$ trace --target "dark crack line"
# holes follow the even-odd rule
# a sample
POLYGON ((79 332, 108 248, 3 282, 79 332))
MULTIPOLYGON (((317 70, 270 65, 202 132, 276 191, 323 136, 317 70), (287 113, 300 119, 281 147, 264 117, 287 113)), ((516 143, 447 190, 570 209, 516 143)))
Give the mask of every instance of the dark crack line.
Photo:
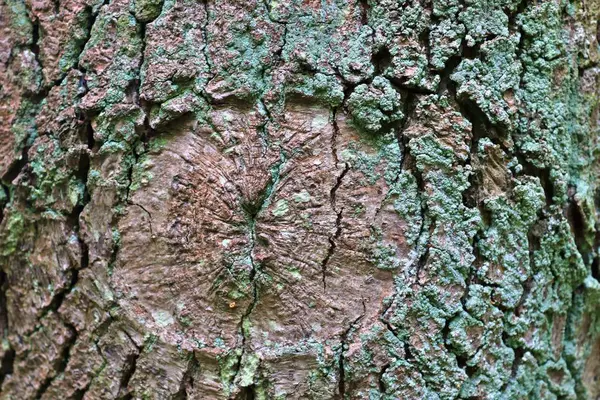
POLYGON ((349 334, 356 328, 356 326, 364 317, 366 313, 366 305, 364 299, 360 302, 362 303, 363 310, 362 314, 357 317, 350 325, 341 335, 340 340, 340 354, 338 362, 339 368, 339 374, 338 391, 340 395, 340 399, 344 400, 346 393, 345 371, 344 362, 344 357, 345 349, 347 346, 347 342, 349 334))
POLYGON ((66 328, 70 331, 71 335, 63 347, 62 350, 53 367, 54 373, 46 378, 36 392, 35 399, 41 399, 42 397, 51 386, 55 379, 59 376, 64 373, 69 363, 72 349, 77 341, 78 337, 77 331, 73 325, 65 323, 66 328))
POLYGON ((144 350, 153 340, 151 335, 147 338, 142 346, 138 346, 134 340, 131 337, 128 332, 124 330, 122 331, 137 351, 136 353, 130 354, 126 357, 124 370, 119 381, 119 387, 117 397, 118 400, 123 400, 132 398, 132 394, 128 388, 130 382, 136 371, 139 358, 144 350))
POLYGON ((177 393, 173 397, 173 399, 184 400, 188 398, 188 387, 193 390, 194 384, 194 375, 200 368, 200 366, 192 351, 189 362, 183 376, 180 387, 177 393))
POLYGON ((389 362, 381 367, 378 378, 378 386, 380 393, 380 394, 384 394, 386 391, 384 379, 384 376, 390 366, 389 362))
POLYGON ((8 375, 12 374, 14 367, 14 363, 16 355, 15 351, 11 346, 5 352, 0 364, 0 389, 5 379, 8 375))
POLYGON ((209 51, 208 26, 210 22, 210 16, 208 4, 208 0, 201 0, 206 15, 205 20, 201 28, 202 33, 202 37, 204 44, 202 51, 204 59, 208 69, 208 75, 207 82, 213 79, 216 73, 210 72, 214 69, 211 61, 209 51))
MULTIPOLYGON (((417 240, 417 248, 424 246, 421 250, 422 252, 418 259, 416 264, 414 284, 420 286, 419 277, 429 258, 431 242, 431 238, 436 225, 436 219, 429 216, 429 209, 426 198, 421 198, 421 202, 420 214, 422 223, 417 240), (425 233, 427 237, 424 244, 423 242, 425 233)), ((426 193, 425 188, 425 184, 421 173, 417 171, 415 165, 415 170, 413 174, 417 182, 419 193, 423 194, 426 193)))
POLYGON ((129 202, 127 203, 134 206, 136 206, 145 212, 147 215, 149 219, 148 224, 152 238, 155 238, 155 235, 153 231, 152 222, 152 214, 142 205, 137 203, 129 202))
POLYGON ((330 201, 333 211, 336 212, 336 219, 335 223, 336 229, 333 235, 328 238, 329 246, 327 254, 321 263, 323 289, 326 290, 326 282, 327 268, 330 260, 337 246, 337 241, 340 237, 342 228, 341 224, 343 219, 343 207, 338 212, 337 208, 336 199, 337 191, 341 185, 343 179, 350 169, 350 165, 346 164, 344 169, 338 177, 334 186, 330 192, 330 201))
POLYGON ((245 312, 241 317, 240 324, 241 334, 242 332, 241 346, 242 352, 237 363, 235 376, 232 381, 234 385, 242 368, 242 363, 248 347, 247 340, 249 333, 245 327, 247 321, 257 305, 259 298, 258 287, 256 281, 256 277, 260 270, 260 264, 254 259, 254 252, 257 240, 256 233, 256 220, 258 216, 270 202, 275 191, 276 187, 280 180, 281 171, 287 160, 282 152, 280 160, 276 165, 274 169, 269 183, 264 190, 264 194, 261 198, 259 205, 247 205, 244 209, 246 213, 247 223, 250 230, 250 240, 249 257, 251 265, 251 270, 249 274, 249 278, 252 286, 252 301, 245 312))
POLYGON ((138 354, 131 354, 126 357, 126 365, 127 367, 121 377, 119 384, 119 399, 124 399, 132 395, 130 391, 128 387, 131 380, 136 371, 137 367, 137 363, 140 356, 141 352, 136 353, 138 354))
POLYGON ((77 389, 71 397, 70 400, 83 400, 91 385, 91 380, 84 388, 78 389, 77 389))
POLYGON ((257 131, 262 147, 262 155, 266 157, 266 152, 268 151, 269 145, 269 137, 267 128, 270 122, 272 124, 272 119, 270 111, 261 99, 259 99, 258 104, 264 111, 266 118, 263 123, 257 126, 257 131))
MULTIPOLYGON (((37 391, 36 398, 40 399, 52 384, 55 379, 64 372, 69 364, 72 349, 78 339, 78 334, 77 329, 60 314, 60 309, 66 296, 72 292, 77 285, 79 276, 79 271, 89 267, 89 250, 87 245, 81 237, 80 230, 80 216, 84 208, 89 201, 87 178, 89 170, 89 162, 90 152, 88 147, 88 152, 82 155, 77 173, 83 182, 85 187, 83 204, 76 207, 73 212, 68 218, 75 229, 80 248, 81 255, 79 268, 75 268, 71 269, 71 279, 67 288, 54 295, 49 305, 42 309, 40 321, 49 313, 54 311, 67 329, 70 331, 71 335, 64 347, 60 357, 54 367, 54 374, 45 380, 37 391)), ((94 146, 93 140, 87 146, 94 146)))
POLYGON ((337 117, 338 109, 333 107, 332 112, 332 122, 333 130, 331 140, 331 154, 334 161, 334 164, 337 168, 339 160, 337 153, 337 140, 340 134, 339 126, 337 122, 337 117))

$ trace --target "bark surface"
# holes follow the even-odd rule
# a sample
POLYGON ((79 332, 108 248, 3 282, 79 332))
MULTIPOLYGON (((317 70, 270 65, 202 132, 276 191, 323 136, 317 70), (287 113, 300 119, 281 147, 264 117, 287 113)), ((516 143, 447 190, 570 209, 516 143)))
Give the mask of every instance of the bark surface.
POLYGON ((0 19, 0 399, 600 399, 600 177, 598 117, 600 70, 598 0, 288 0, 1 0, 0 19))

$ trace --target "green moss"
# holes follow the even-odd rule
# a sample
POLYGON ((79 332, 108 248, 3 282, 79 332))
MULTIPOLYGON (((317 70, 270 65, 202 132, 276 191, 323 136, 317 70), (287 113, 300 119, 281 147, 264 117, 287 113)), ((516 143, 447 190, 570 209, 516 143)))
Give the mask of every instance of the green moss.
POLYGON ((283 216, 289 212, 289 208, 288 203, 285 199, 281 199, 276 202, 274 207, 272 211, 271 212, 274 216, 278 217, 282 217, 283 216))
POLYGON ((145 186, 148 186, 153 177, 153 175, 151 171, 153 166, 152 159, 145 154, 139 157, 136 164, 133 167, 131 179, 131 183, 129 187, 130 193, 134 192, 145 186))
POLYGON ((242 387, 247 387, 253 384, 255 380, 255 376, 260 362, 260 359, 257 354, 248 352, 244 352, 243 356, 242 356, 240 369, 236 376, 237 383, 242 387))

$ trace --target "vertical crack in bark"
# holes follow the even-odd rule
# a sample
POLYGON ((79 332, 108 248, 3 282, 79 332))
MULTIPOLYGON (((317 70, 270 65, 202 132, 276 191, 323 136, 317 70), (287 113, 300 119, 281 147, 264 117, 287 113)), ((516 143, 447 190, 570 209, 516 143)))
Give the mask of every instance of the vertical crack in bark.
POLYGON ((238 360, 236 368, 236 373, 231 383, 235 383, 242 368, 243 359, 247 349, 247 339, 250 333, 246 327, 248 319, 258 303, 259 295, 256 280, 257 273, 260 272, 260 264, 254 259, 254 252, 257 240, 256 231, 256 219, 269 203, 273 195, 280 180, 281 171, 287 160, 283 152, 281 152, 279 161, 272 170, 271 177, 259 200, 259 204, 247 204, 243 206, 246 216, 249 233, 250 244, 248 254, 250 260, 251 268, 249 274, 249 278, 252 289, 252 300, 248 307, 240 319, 240 327, 242 336, 240 345, 242 352, 238 360))
POLYGON ((132 395, 128 388, 131 379, 135 373, 137 366, 137 362, 141 353, 140 351, 136 354, 128 355, 126 359, 126 368, 124 371, 119 384, 120 385, 119 392, 120 396, 118 397, 121 399, 132 398, 132 395))
POLYGON ((147 215, 149 220, 148 223, 149 228, 151 236, 151 238, 155 238, 156 236, 154 233, 152 225, 152 215, 145 207, 140 204, 131 202, 128 202, 128 204, 130 204, 139 208, 147 215))
POLYGON ((420 215, 421 217, 421 225, 417 240, 417 248, 422 248, 419 250, 420 255, 416 263, 414 275, 414 282, 417 286, 421 286, 419 279, 422 270, 427 263, 430 253, 431 237, 435 228, 436 222, 435 218, 429 216, 427 199, 422 197, 426 193, 425 184, 423 180, 422 175, 417 169, 416 165, 413 174, 416 180, 418 189, 421 199, 420 215))
POLYGON ((346 395, 346 386, 344 364, 344 357, 345 349, 348 345, 348 336, 356 327, 356 326, 364 316, 366 313, 366 305, 364 300, 362 300, 362 304, 363 310, 362 314, 357 317, 350 325, 341 335, 340 340, 340 353, 338 362, 339 368, 339 375, 338 390, 341 400, 345 399, 346 395))
MULTIPOLYGON (((510 377, 503 385, 500 390, 500 393, 504 392, 510 383, 514 381, 520 364, 525 353, 524 349, 520 347, 515 347, 509 343, 508 333, 504 330, 502 337, 503 343, 514 351, 514 358, 511 367, 510 377)), ((536 225, 534 224, 530 229, 528 233, 529 257, 530 270, 535 272, 535 252, 539 250, 541 245, 539 236, 535 231, 536 225)), ((533 287, 534 281, 533 275, 530 275, 524 283, 523 281, 523 292, 515 307, 514 312, 516 317, 521 316, 521 309, 528 298, 533 287)))
MULTIPOLYGON (((4 271, 0 270, 0 336, 3 342, 6 341, 9 330, 9 323, 7 306, 6 291, 8 287, 7 275, 4 271)), ((6 349, 0 362, 0 389, 6 376, 12 373, 15 356, 15 351, 9 344, 9 349, 6 349)))
POLYGON ((380 316, 379 320, 384 323, 389 331, 396 337, 398 337, 398 335, 396 331, 389 321, 385 316, 394 303, 395 299, 392 299, 389 304, 380 315, 380 316))
MULTIPOLYGON (((37 391, 36 398, 40 399, 58 376, 64 373, 70 360, 71 351, 78 338, 78 332, 74 325, 69 322, 61 315, 59 311, 66 296, 73 291, 77 284, 80 270, 88 268, 89 260, 89 250, 87 244, 81 239, 79 218, 85 206, 89 201, 90 197, 88 191, 87 179, 90 165, 90 154, 94 145, 94 141, 88 137, 86 151, 80 157, 78 168, 75 174, 82 182, 85 188, 83 198, 81 204, 77 205, 67 219, 75 230, 77 239, 79 243, 81 256, 78 268, 71 268, 71 278, 68 286, 64 289, 55 294, 48 306, 42 309, 40 319, 51 312, 56 313, 59 318, 68 330, 70 334, 68 341, 64 344, 62 352, 60 356, 53 367, 55 374, 48 376, 37 391)), ((87 127, 85 125, 85 133, 88 134, 87 127)))
POLYGON ((134 340, 130 336, 126 331, 123 331, 128 339, 137 351, 136 353, 128 355, 126 358, 124 369, 119 382, 119 386, 117 398, 120 400, 130 399, 133 397, 131 393, 128 388, 131 379, 135 373, 137 366, 137 362, 143 351, 148 345, 152 340, 151 336, 147 338, 143 346, 138 346, 134 340))
POLYGON ((183 400, 188 399, 188 388, 193 390, 194 384, 194 374, 198 371, 200 367, 198 362, 192 351, 190 354, 190 359, 187 367, 182 379, 180 388, 177 393, 173 396, 173 400, 183 400))
POLYGON ((0 269, 0 337, 5 338, 8 336, 9 327, 9 323, 7 305, 6 291, 8 287, 7 275, 4 271, 0 269))
POLYGON ((205 20, 201 27, 202 37, 204 44, 202 51, 203 56, 208 69, 208 76, 207 81, 210 81, 216 75, 212 72, 213 67, 208 50, 209 50, 208 27, 210 20, 210 16, 208 4, 208 0, 201 0, 206 16, 205 15, 205 20))
POLYGON ((5 353, 1 361, 0 368, 0 388, 1 388, 5 378, 9 375, 12 374, 13 370, 16 353, 11 346, 5 353))
POLYGON ((236 400, 254 400, 256 397, 256 385, 253 384, 249 386, 244 388, 243 389, 236 398, 236 400))
POLYGON ((390 365, 389 362, 381 367, 378 378, 378 388, 381 395, 385 394, 386 390, 386 384, 385 386, 384 376, 388 369, 389 369, 390 365))
POLYGON ((35 399, 41 399, 44 394, 51 385, 53 381, 65 371, 70 359, 71 351, 77 340, 78 336, 77 331, 74 326, 68 323, 64 323, 70 334, 68 339, 65 343, 59 356, 53 366, 54 373, 47 377, 39 388, 35 396, 35 399))
POLYGON ((269 137, 267 129, 268 123, 272 122, 271 117, 270 111, 264 102, 260 98, 257 102, 259 108, 264 114, 265 118, 264 122, 257 126, 257 131, 262 147, 263 156, 265 156, 267 151, 269 147, 269 137))
MULTIPOLYGON (((12 183, 28 164, 28 152, 30 147, 27 143, 29 140, 29 135, 24 141, 25 144, 21 150, 21 153, 18 159, 14 160, 5 173, 2 177, 2 181, 12 187, 12 183)), ((11 199, 9 196, 9 203, 11 199)), ((8 191, 8 192, 10 196, 10 191, 8 191)))
MULTIPOLYGON (((28 164, 28 152, 31 145, 30 141, 31 139, 29 135, 23 139, 23 147, 19 159, 12 162, 5 174, 1 177, 1 181, 10 184, 21 172, 28 164)), ((62 84, 68 72, 64 72, 61 77, 50 84, 41 87, 36 93, 24 93, 24 97, 28 97, 37 108, 48 95, 51 89, 62 84)), ((39 57, 40 49, 39 43, 40 37, 40 24, 38 19, 31 21, 33 28, 30 49, 34 55, 36 61, 43 72, 43 65, 39 57)), ((86 46, 91 37, 91 31, 96 19, 98 13, 93 13, 90 7, 86 8, 90 15, 87 26, 86 32, 86 36, 83 40, 77 56, 77 62, 68 69, 78 68, 78 61, 86 46)), ((11 56, 7 62, 7 68, 12 58, 12 51, 11 56)), ((108 4, 108 0, 104 0, 103 4, 108 4)))
POLYGON ((82 400, 86 393, 90 388, 93 384, 96 378, 100 376, 106 368, 108 366, 109 362, 99 345, 99 341, 103 338, 114 321, 110 314, 106 321, 101 324, 96 328, 95 328, 93 332, 95 336, 93 343, 95 347, 96 352, 101 356, 102 360, 102 364, 95 374, 89 377, 89 381, 85 387, 76 391, 73 397, 76 400, 82 400))
POLYGON ((369 17, 370 5, 368 0, 357 0, 360 11, 361 24, 365 26, 369 26, 368 21, 369 23, 369 17))
POLYGON ((4 197, 4 201, 0 203, 0 223, 1 225, 4 218, 5 209, 9 202, 11 198, 10 191, 9 193, 9 188, 3 183, 1 177, 0 178, 0 197, 4 197))
MULTIPOLYGON (((59 311, 66 296, 74 289, 77 284, 80 270, 88 268, 89 260, 89 250, 87 245, 80 236, 80 216, 90 198, 88 191, 87 178, 89 173, 91 148, 88 147, 84 153, 80 155, 78 168, 75 172, 75 176, 80 179, 84 187, 84 192, 82 202, 75 207, 70 215, 67 215, 67 220, 72 228, 75 232, 80 248, 80 254, 79 266, 73 267, 68 270, 70 274, 69 283, 62 289, 57 291, 53 296, 48 305, 42 308, 39 312, 39 318, 42 319, 51 312, 55 312, 60 316, 59 311)), ((88 146, 94 146, 94 142, 88 140, 88 146)), ((29 332, 24 335, 30 335, 33 332, 29 332)), ((64 321, 65 325, 70 325, 64 321)))
POLYGON ((341 234, 342 227, 341 225, 343 217, 343 206, 338 212, 336 201, 336 197, 337 191, 341 185, 343 179, 350 169, 350 165, 346 164, 344 169, 338 177, 334 186, 330 192, 330 201, 332 210, 336 213, 335 230, 334 234, 329 237, 328 240, 330 245, 327 253, 321 264, 323 288, 326 290, 326 281, 327 269, 329 262, 335 251, 337 245, 337 241, 341 234))
MULTIPOLYGON (((40 58, 40 48, 39 44, 40 38, 40 24, 39 19, 36 18, 35 20, 31 21, 32 25, 32 43, 30 49, 34 55, 36 63, 37 63, 42 71, 44 70, 43 64, 40 58)), ((43 78, 43 71, 42 76, 43 78)), ((41 80, 44 81, 44 79, 41 80)))
POLYGON ((573 187, 573 192, 569 197, 564 213, 571 229, 571 233, 575 242, 576 248, 582 259, 586 267, 591 268, 594 258, 593 241, 591 244, 586 237, 587 228, 584 214, 574 197, 576 189, 573 187))
POLYGON ((85 387, 76 390, 69 400, 83 400, 91 385, 91 380, 85 387))
POLYGON ((337 153, 337 140, 340 133, 339 126, 337 122, 337 115, 338 109, 333 107, 332 112, 332 122, 333 130, 331 140, 331 153, 334 163, 335 167, 337 168, 339 160, 337 153))

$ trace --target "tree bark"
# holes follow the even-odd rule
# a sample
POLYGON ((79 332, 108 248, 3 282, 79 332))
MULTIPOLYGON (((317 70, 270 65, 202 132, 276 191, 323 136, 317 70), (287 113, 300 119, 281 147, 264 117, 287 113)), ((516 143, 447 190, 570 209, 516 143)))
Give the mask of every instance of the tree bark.
POLYGON ((596 0, 323 0, 3 0, 0 10, 0 209, 0 381, 1 399, 600 399, 600 176, 598 123, 600 3, 596 0))

